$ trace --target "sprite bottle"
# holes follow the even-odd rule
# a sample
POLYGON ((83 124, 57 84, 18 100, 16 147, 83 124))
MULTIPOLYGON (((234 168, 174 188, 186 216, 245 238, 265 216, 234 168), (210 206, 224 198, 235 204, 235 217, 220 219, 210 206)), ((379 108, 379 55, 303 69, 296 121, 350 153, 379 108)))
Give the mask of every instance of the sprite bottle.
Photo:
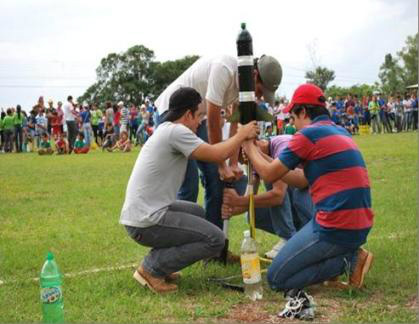
POLYGON ((40 295, 42 307, 43 323, 64 323, 62 286, 62 277, 54 258, 53 252, 48 252, 47 258, 42 268, 40 276, 40 295))
POLYGON ((242 274, 246 296, 253 301, 262 299, 263 293, 261 273, 259 256, 258 254, 256 241, 251 237, 249 229, 244 232, 244 239, 242 243, 241 250, 241 264, 242 274))

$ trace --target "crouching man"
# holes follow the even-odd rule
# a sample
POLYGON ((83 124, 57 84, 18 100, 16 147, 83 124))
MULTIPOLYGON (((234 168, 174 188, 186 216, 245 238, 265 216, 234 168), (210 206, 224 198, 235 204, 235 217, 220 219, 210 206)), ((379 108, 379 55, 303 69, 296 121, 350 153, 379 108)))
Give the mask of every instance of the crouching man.
POLYGON ((231 156, 245 140, 255 138, 259 132, 256 122, 252 122, 240 128, 235 136, 226 141, 212 145, 207 144, 195 135, 196 131, 205 112, 198 107, 202 100, 198 92, 192 88, 184 87, 175 91, 171 96, 169 102, 169 111, 153 135, 143 147, 138 157, 128 183, 125 200, 121 214, 120 223, 124 225, 129 235, 139 244, 152 248, 134 274, 134 278, 142 285, 149 287, 154 292, 161 293, 177 291, 177 285, 171 282, 179 278, 178 271, 200 260, 220 255, 225 243, 224 234, 218 227, 205 220, 205 210, 196 203, 176 200, 176 195, 184 179, 188 158, 215 163, 221 163, 231 156))

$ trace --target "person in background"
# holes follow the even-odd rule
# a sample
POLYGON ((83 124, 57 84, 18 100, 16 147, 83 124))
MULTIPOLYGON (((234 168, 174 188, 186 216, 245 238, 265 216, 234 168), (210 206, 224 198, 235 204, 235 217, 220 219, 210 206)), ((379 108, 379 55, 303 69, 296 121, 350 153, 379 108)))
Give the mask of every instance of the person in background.
POLYGON ((67 103, 63 106, 64 118, 66 125, 69 144, 69 153, 71 154, 75 140, 77 135, 78 129, 76 124, 76 120, 77 114, 74 107, 73 102, 73 97, 68 95, 67 99, 67 103))
POLYGON ((38 154, 41 155, 50 155, 54 153, 53 149, 52 149, 48 134, 47 132, 43 132, 41 136, 41 140, 39 145, 38 154))
POLYGON ((48 133, 47 129, 48 123, 46 116, 44 115, 44 111, 43 109, 39 109, 38 111, 38 115, 36 117, 36 125, 37 141, 37 145, 39 148, 40 141, 42 138, 42 136, 44 133, 48 133))
POLYGON ((66 139, 64 134, 60 133, 56 142, 55 141, 55 145, 57 152, 58 155, 65 154, 66 154, 69 152, 69 148, 68 143, 66 139))
POLYGON ((104 149, 113 147, 115 142, 115 136, 114 129, 112 125, 113 124, 108 124, 107 123, 106 128, 104 135, 104 138, 102 146, 102 151, 104 151, 104 149))
POLYGON ((120 109, 118 105, 115 105, 113 106, 114 116, 113 124, 115 136, 116 139, 119 139, 120 129, 120 124, 121 114, 120 109))
MULTIPOLYGON (((100 146, 98 139, 99 138, 101 138, 101 136, 99 128, 99 123, 102 123, 103 125, 102 118, 103 115, 102 112, 100 109, 98 109, 96 104, 92 104, 91 107, 90 111, 91 117, 91 123, 94 137, 97 145, 100 146)), ((103 126, 102 124, 102 128, 103 130, 103 126)))
POLYGON ((284 134, 289 135, 294 135, 296 132, 296 128, 294 124, 294 117, 290 115, 289 122, 285 127, 284 130, 284 134))
POLYGON ((90 147, 86 142, 84 139, 84 134, 81 132, 79 132, 77 136, 77 138, 74 144, 74 153, 77 154, 85 154, 89 152, 90 147))
POLYGON ((51 113, 52 116, 51 121, 51 126, 52 136, 54 140, 57 140, 58 137, 61 133, 62 126, 60 123, 58 113, 56 110, 51 113))
POLYGON ((129 109, 125 106, 123 101, 121 101, 118 103, 118 107, 119 109, 121 114, 120 119, 120 126, 121 124, 120 132, 127 131, 128 133, 129 121, 129 109))
POLYGON ((121 152, 130 152, 131 150, 131 143, 128 137, 128 135, 127 131, 122 131, 120 134, 120 138, 112 148, 110 148, 106 149, 110 152, 111 152, 115 150, 119 150, 121 152))
POLYGON ((132 140, 136 138, 136 134, 139 124, 138 116, 138 112, 137 107, 133 104, 131 107, 129 115, 129 125, 130 123, 129 132, 129 138, 131 142, 132 140))
POLYGON ((0 117, 0 152, 4 152, 5 137, 4 136, 4 121, 3 123, 5 116, 6 118, 6 113, 3 111, 2 110, 0 117))
POLYGON ((48 134, 52 135, 52 121, 53 115, 52 115, 55 110, 54 106, 53 105, 53 101, 54 100, 50 99, 48 101, 48 106, 45 110, 45 115, 47 119, 47 128, 48 134))
POLYGON ((377 134, 381 134, 381 125, 379 119, 379 112, 380 108, 377 101, 377 96, 373 95, 371 100, 368 105, 368 109, 370 113, 373 133, 377 134))
POLYGON ((6 115, 4 119, 3 120, 4 143, 4 152, 9 153, 7 152, 12 152, 13 148, 13 142, 14 122, 14 118, 13 113, 11 108, 6 109, 6 115))
POLYGON ((91 116, 90 109, 87 103, 85 103, 81 109, 80 117, 82 121, 82 130, 83 132, 86 145, 90 147, 90 144, 91 140, 90 135, 92 131, 91 120, 91 116))
POLYGON ((18 153, 22 152, 23 144, 23 126, 24 116, 21 110, 21 106, 17 104, 16 111, 16 112, 14 116, 14 130, 15 142, 16 152, 18 153))

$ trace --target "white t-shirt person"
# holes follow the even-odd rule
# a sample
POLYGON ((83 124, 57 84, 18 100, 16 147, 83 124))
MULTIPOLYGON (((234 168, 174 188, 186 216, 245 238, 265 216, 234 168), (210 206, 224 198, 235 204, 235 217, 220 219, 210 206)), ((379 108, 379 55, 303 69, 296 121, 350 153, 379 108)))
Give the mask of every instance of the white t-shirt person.
POLYGON ((73 104, 71 102, 67 101, 68 102, 63 105, 64 120, 67 121, 75 121, 74 110, 73 104))
POLYGON ((201 104, 206 108, 206 100, 220 107, 226 107, 238 100, 239 93, 238 82, 238 74, 237 59, 234 57, 223 55, 215 57, 203 57, 199 59, 172 83, 157 99, 155 103, 160 115, 164 113, 168 109, 170 97, 174 91, 182 87, 190 87, 198 91, 202 98, 205 98, 201 104))
POLYGON ((136 227, 149 227, 158 223, 158 222, 165 212, 168 206, 176 200, 176 194, 181 186, 185 176, 188 158, 194 150, 204 142, 199 138, 188 128, 181 123, 163 122, 156 130, 143 147, 138 157, 129 180, 126 192, 125 200, 120 217, 120 224, 136 227))

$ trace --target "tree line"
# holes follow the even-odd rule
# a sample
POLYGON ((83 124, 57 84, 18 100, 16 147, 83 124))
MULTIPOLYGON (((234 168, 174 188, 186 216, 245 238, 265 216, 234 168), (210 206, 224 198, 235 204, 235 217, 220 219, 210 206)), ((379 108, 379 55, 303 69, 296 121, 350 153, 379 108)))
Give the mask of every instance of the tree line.
MULTIPOLYGON (((142 103, 146 97, 155 98, 172 82, 200 57, 196 55, 189 55, 177 60, 162 62, 156 61, 154 51, 142 45, 136 45, 121 53, 111 53, 101 60, 100 64, 96 70, 97 80, 94 84, 90 86, 82 96, 78 98, 79 102, 87 101, 102 104, 107 101, 116 102, 120 100, 138 105, 142 103)), ((323 66, 316 66, 305 74, 306 81, 317 85, 324 90, 328 97, 343 96, 350 93, 359 97, 371 95, 375 90, 388 95, 405 94, 407 86, 418 83, 418 33, 413 36, 408 36, 404 47, 394 55, 386 54, 378 76, 380 81, 373 84, 355 84, 350 87, 328 86, 335 78, 335 72, 323 66)))

